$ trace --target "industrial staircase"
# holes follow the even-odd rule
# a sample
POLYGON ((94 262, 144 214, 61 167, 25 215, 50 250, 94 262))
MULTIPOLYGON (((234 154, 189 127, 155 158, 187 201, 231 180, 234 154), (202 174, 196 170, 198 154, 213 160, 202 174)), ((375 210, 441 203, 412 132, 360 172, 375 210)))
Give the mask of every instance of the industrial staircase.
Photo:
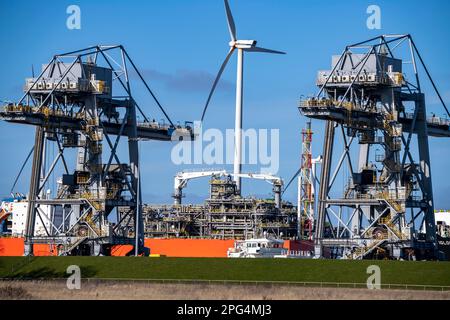
POLYGON ((89 228, 93 230, 96 234, 96 236, 100 236, 102 235, 102 231, 101 229, 97 227, 97 225, 94 220, 93 217, 93 211, 91 211, 91 212, 87 214, 85 218, 85 222, 89 225, 89 228))
POLYGON ((354 252, 347 255, 347 258, 357 260, 361 259, 368 254, 380 246, 388 240, 386 239, 377 239, 379 240, 375 240, 368 245, 363 247, 356 248, 354 252))
POLYGON ((102 210, 102 204, 99 202, 101 201, 95 201, 99 198, 94 197, 91 193, 87 192, 82 194, 81 193, 81 197, 87 201, 91 207, 98 211, 102 210))
POLYGON ((387 205, 397 213, 401 213, 404 212, 404 209, 401 203, 395 199, 394 199, 390 196, 388 192, 379 192, 378 195, 387 205))
POLYGON ((76 240, 73 244, 70 244, 66 245, 65 249, 57 254, 60 256, 64 256, 71 252, 73 250, 78 246, 84 242, 84 241, 89 238, 86 235, 85 237, 81 237, 76 240))
POLYGON ((380 224, 381 224, 385 225, 388 229, 390 231, 400 240, 405 240, 407 239, 406 235, 405 235, 400 231, 397 228, 394 224, 391 219, 387 218, 380 218, 380 224))

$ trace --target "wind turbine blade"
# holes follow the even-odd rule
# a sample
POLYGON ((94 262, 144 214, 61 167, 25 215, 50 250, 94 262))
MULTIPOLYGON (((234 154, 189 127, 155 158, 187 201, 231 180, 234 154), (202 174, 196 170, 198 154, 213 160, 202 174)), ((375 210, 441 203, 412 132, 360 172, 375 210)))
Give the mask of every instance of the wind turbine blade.
POLYGON ((263 48, 259 47, 250 47, 252 48, 244 49, 244 51, 253 52, 271 53, 274 54, 286 54, 285 52, 279 51, 268 49, 263 48))
POLYGON ((201 121, 203 121, 205 114, 212 96, 214 92, 218 82, 234 50, 234 47, 231 47, 224 61, 221 66, 217 75, 213 83, 213 85, 210 92, 208 97, 201 117, 201 121))
POLYGON ((227 18, 228 26, 230 34, 232 41, 236 41, 236 29, 233 17, 229 5, 228 0, 224 0, 227 18))
POLYGON ((288 189, 291 184, 298 176, 301 172, 301 168, 298 169, 298 170, 286 185, 283 190, 282 192, 282 196, 284 194, 287 189, 288 189))

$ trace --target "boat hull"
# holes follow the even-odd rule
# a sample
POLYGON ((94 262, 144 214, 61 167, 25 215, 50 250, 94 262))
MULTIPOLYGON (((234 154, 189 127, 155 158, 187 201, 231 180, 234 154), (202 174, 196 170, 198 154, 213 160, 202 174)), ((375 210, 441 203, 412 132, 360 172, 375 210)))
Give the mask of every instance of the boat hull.
MULTIPOLYGON (((234 240, 206 239, 154 238, 145 238, 145 246, 150 248, 152 254, 170 257, 227 257, 227 250, 234 246, 234 240)), ((6 238, 0 238, 0 256, 22 256, 24 251, 24 238, 6 238)), ((57 256, 56 246, 49 244, 34 244, 34 252, 35 256, 57 256)), ((284 245, 285 249, 293 251, 309 250, 313 244, 305 241, 285 240, 284 245)), ((124 256, 134 248, 130 245, 114 245, 111 250, 111 256, 124 256)))

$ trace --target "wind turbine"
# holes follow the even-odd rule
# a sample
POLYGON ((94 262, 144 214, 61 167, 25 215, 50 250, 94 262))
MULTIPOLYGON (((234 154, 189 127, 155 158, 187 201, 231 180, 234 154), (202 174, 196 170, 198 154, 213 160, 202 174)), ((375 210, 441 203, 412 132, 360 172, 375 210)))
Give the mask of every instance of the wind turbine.
POLYGON ((243 72, 244 52, 256 52, 278 54, 285 54, 284 52, 267 49, 256 46, 257 40, 237 40, 235 23, 229 6, 228 0, 224 0, 229 32, 231 39, 229 43, 230 48, 228 53, 217 74, 207 100, 202 114, 201 121, 203 121, 207 108, 220 78, 230 58, 236 49, 237 51, 237 70, 236 93, 235 129, 234 160, 234 173, 233 177, 236 182, 237 188, 240 194, 241 189, 241 185, 242 151, 242 126, 243 104, 243 72))

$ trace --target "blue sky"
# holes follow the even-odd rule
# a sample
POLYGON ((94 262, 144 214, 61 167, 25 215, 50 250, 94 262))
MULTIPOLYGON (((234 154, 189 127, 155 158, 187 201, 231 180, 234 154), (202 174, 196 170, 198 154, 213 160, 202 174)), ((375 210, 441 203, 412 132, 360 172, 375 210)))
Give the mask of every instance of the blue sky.
MULTIPOLYGON (((16 1, 0 3, 0 38, 2 50, 0 64, 0 99, 16 100, 20 97, 24 78, 30 76, 32 64, 37 69, 55 54, 96 44, 123 44, 148 81, 173 120, 198 120, 212 80, 227 52, 229 36, 225 18, 223 2, 219 0, 83 1, 16 1), (81 7, 81 30, 67 30, 66 25, 66 9, 71 3, 81 7)), ((447 104, 450 104, 450 42, 450 3, 446 1, 359 1, 229 0, 240 39, 257 39, 260 46, 286 51, 286 56, 254 54, 245 57, 244 124, 245 128, 280 128, 280 176, 288 180, 299 166, 300 132, 305 123, 297 109, 299 96, 316 93, 315 78, 317 70, 330 68, 331 55, 341 52, 345 45, 382 34, 411 33, 447 104), (382 17, 382 30, 369 30, 366 26, 366 8, 372 4, 380 5, 382 17)), ((141 153, 144 199, 151 202, 170 202, 174 174, 185 168, 174 165, 170 159, 171 144, 158 142, 141 142, 141 153)), ((0 195, 7 195, 20 165, 33 144, 33 128, 0 122, 0 146, 2 150, 0 172, 0 195)), ((204 124, 205 128, 232 128, 234 124, 234 106, 235 58, 232 58, 223 76, 223 81, 212 101, 204 124)), ((430 139, 436 208, 450 208, 450 177, 447 171, 450 157, 450 140, 430 139)), ((207 180, 191 182, 187 191, 189 200, 199 202, 207 193, 207 180)), ((270 193, 270 186, 262 182, 244 183, 244 193, 263 195, 270 193)), ((314 155, 321 154, 323 123, 314 120, 314 155)), ((436 104, 436 98, 428 84, 423 84, 430 110, 441 116, 444 110, 436 104)), ((162 118, 150 99, 144 108, 150 117, 162 118)), ((26 193, 28 189, 28 174, 19 181, 17 190, 26 193)), ((286 192, 287 199, 295 202, 295 187, 286 192)))

